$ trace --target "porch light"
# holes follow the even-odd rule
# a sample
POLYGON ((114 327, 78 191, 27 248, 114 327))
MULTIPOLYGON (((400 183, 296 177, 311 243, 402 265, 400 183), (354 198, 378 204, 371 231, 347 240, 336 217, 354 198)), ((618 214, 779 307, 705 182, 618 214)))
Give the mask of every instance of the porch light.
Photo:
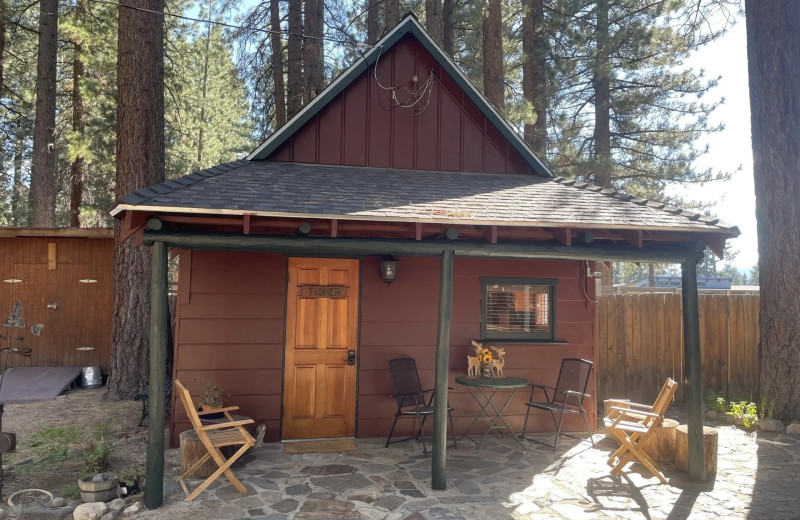
POLYGON ((398 264, 398 260, 394 257, 390 255, 385 255, 380 263, 380 274, 382 279, 387 285, 391 285, 392 282, 395 281, 397 272, 398 264))

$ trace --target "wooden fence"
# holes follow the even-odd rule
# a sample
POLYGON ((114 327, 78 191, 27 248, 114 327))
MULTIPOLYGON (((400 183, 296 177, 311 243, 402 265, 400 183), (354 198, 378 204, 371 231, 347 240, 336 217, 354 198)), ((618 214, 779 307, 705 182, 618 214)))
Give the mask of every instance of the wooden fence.
MULTIPOLYGON (((596 310, 596 370, 598 402, 611 398, 629 398, 635 401, 648 403, 654 400, 662 384, 668 376, 682 383, 684 375, 682 309, 681 293, 649 292, 599 295, 596 310)), ((755 392, 758 375, 758 321, 759 295, 755 293, 739 294, 726 292, 720 294, 700 293, 699 298, 699 311, 703 393, 713 390, 723 393, 726 397, 751 399, 755 392)), ((682 400, 685 392, 681 384, 675 399, 682 400)))

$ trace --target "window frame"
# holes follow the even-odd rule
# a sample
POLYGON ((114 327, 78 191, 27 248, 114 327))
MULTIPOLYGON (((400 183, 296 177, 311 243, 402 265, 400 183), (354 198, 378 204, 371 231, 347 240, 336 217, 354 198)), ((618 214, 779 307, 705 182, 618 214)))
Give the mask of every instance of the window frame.
POLYGON ((556 337, 556 289, 559 278, 515 277, 480 277, 481 289, 481 334, 482 340, 517 342, 553 342, 556 337), (547 332, 511 332, 491 331, 487 330, 487 285, 517 285, 544 286, 548 288, 549 306, 548 313, 549 327, 547 332))

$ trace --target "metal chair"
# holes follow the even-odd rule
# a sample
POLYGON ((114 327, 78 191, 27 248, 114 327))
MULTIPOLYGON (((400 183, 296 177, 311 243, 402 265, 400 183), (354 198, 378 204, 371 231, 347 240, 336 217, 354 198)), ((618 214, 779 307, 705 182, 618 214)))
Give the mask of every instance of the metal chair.
MULTIPOLYGON (((433 405, 434 389, 422 390, 415 360, 411 358, 397 358, 389 361, 389 370, 395 399, 397 406, 392 426, 385 447, 398 442, 421 438, 423 447, 423 455, 428 454, 423 432, 424 423, 428 416, 433 415, 436 409, 433 405), (416 436, 392 441, 393 432, 399 418, 408 417, 417 418, 418 428, 416 436), (425 398, 426 393, 430 393, 430 397, 426 403, 425 398)), ((450 428, 453 439, 453 446, 456 447, 456 440, 453 432, 452 415, 453 408, 448 405, 448 416, 450 423, 450 428)))
POLYGON ((525 422, 523 427, 522 438, 524 437, 531 407, 549 411, 556 427, 556 436, 552 446, 534 439, 526 439, 551 447, 554 451, 560 436, 565 435, 578 439, 580 438, 561 432, 564 414, 581 414, 593 446, 594 443, 583 403, 585 399, 590 397, 586 392, 593 363, 585 359, 571 358, 562 359, 561 367, 555 388, 543 385, 532 384, 529 402, 526 403, 527 407, 525 422), (543 391, 545 400, 535 401, 534 396, 537 389, 543 391), (555 413, 559 413, 559 421, 555 417, 555 413), (552 389, 552 395, 547 391, 552 389))

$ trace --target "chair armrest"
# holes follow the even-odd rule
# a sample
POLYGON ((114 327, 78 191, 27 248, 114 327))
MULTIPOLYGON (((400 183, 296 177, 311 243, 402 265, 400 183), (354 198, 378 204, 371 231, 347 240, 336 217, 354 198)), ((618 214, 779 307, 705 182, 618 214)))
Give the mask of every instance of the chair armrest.
POLYGON ((246 424, 250 424, 254 423, 254 419, 244 419, 246 420, 233 421, 224 423, 202 426, 200 429, 204 431, 220 429, 241 426, 246 424))
POLYGON ((656 414, 651 412, 639 410, 632 410, 627 408, 619 407, 612 407, 611 409, 612 411, 621 412, 622 415, 639 416, 644 416, 656 418, 657 417, 662 417, 662 415, 656 414))
POLYGON ((212 410, 202 411, 197 411, 197 416, 201 416, 214 413, 221 413, 229 411, 239 410, 239 406, 232 406, 228 407, 218 408, 212 410))

